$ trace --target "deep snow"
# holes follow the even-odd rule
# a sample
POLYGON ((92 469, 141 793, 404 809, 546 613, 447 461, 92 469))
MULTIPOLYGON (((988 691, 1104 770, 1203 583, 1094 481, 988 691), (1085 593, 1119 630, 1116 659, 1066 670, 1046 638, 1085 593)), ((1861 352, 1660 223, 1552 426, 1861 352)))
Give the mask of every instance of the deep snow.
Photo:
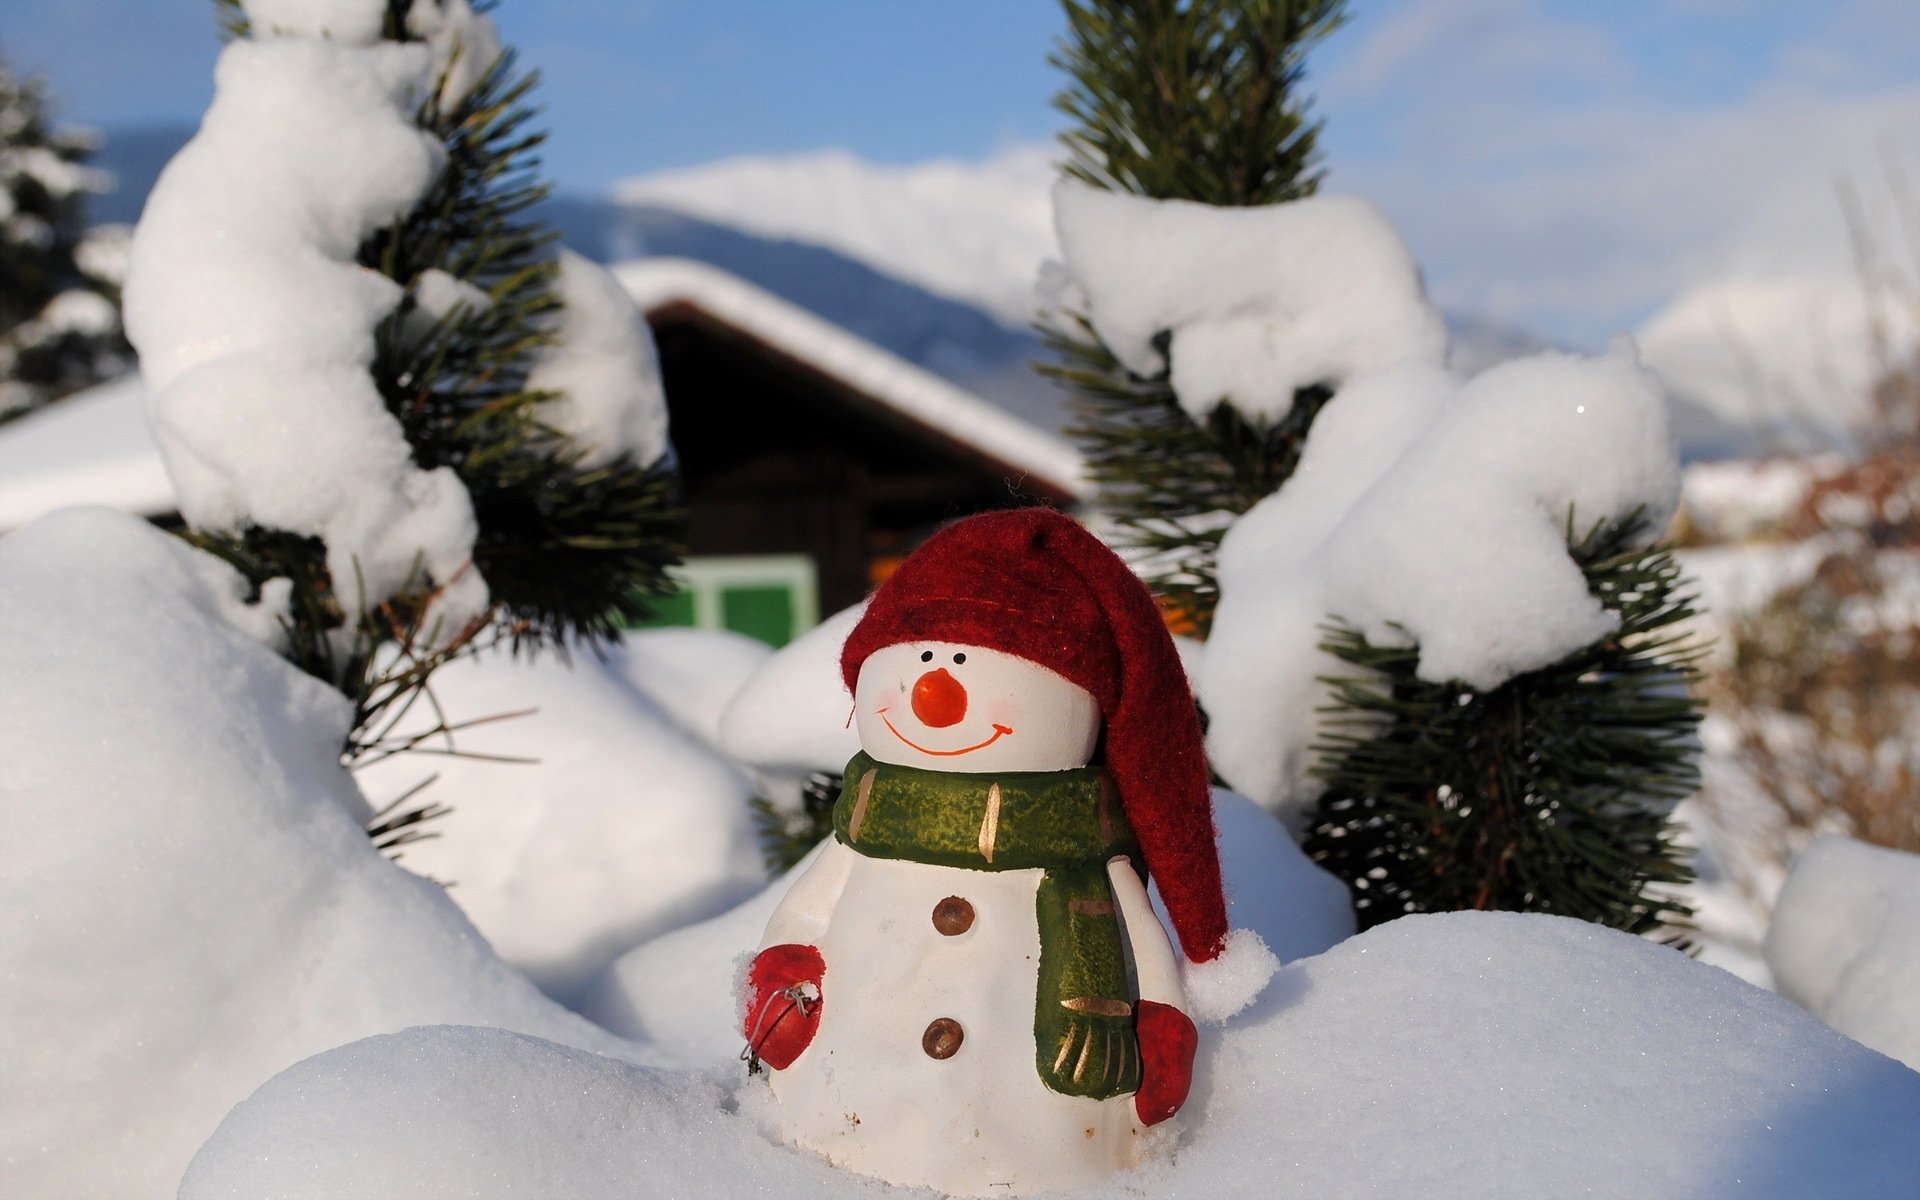
MULTIPOLYGON (((638 684, 648 673, 634 658, 650 644, 643 634, 634 647, 572 648, 568 655, 515 656, 501 650, 454 661, 432 675, 433 705, 415 704, 393 738, 424 736, 444 717, 450 723, 487 722, 426 740, 424 750, 389 757, 356 772, 360 786, 377 806, 432 777, 417 799, 446 805, 451 811, 421 826, 432 836, 401 849, 403 865, 450 886, 449 893, 502 957, 563 1003, 571 1001, 613 957, 639 942, 726 908, 764 885, 765 875, 746 800, 751 786, 738 768, 672 718, 638 684)), ((687 652, 713 644, 730 650, 733 635, 674 630, 687 652)))
MULTIPOLYGON (((366 806, 336 758, 348 716, 339 697, 286 665, 261 643, 274 629, 230 569, 129 517, 87 509, 54 516, 0 543, 0 726, 9 736, 0 815, 14 835, 0 845, 0 1156, 0 1195, 162 1196, 212 1130, 181 1196, 632 1195, 745 1196, 879 1193, 768 1139, 759 1086, 738 1074, 731 979, 778 889, 724 915, 645 943, 608 974, 588 1010, 646 1041, 622 1041, 553 1005, 492 953, 443 892, 379 857, 358 827, 366 806), (482 1031, 416 1030, 373 1043, 356 1039, 440 1023, 495 1025, 543 1040, 482 1031)), ((1341 942, 1351 914, 1268 814, 1224 793, 1218 802, 1233 915, 1293 958, 1250 1011, 1204 1033, 1202 1070, 1185 1127, 1166 1155, 1088 1196, 1333 1196, 1891 1196, 1920 1189, 1910 1132, 1920 1117, 1920 1076, 1843 1038, 1787 1002, 1657 945, 1565 919, 1469 913, 1409 918, 1341 942)))
MULTIPOLYGON (((1920 1190, 1911 1132, 1920 1115, 1920 1075, 1842 1038, 1783 1000, 1644 940, 1557 917, 1462 913, 1404 918, 1287 968, 1249 1014, 1203 1036, 1199 1075, 1183 1129, 1138 1170, 1077 1194, 1084 1197, 1407 1197, 1535 1200, 1539 1197, 1890 1197, 1920 1190)), ((829 1169, 817 1158, 770 1142, 758 1080, 640 1068, 500 1032, 429 1028, 327 1052, 284 1073, 237 1108, 197 1156, 180 1200, 273 1195, 277 1200, 521 1195, 713 1197, 905 1195, 829 1169)))
POLYGON ((272 634, 271 614, 242 604, 245 582, 224 564, 124 513, 68 509, 0 541, 0 826, 0 1155, 0 1196, 21 1197, 162 1197, 225 1112, 273 1073, 309 1055, 359 1038, 429 1022, 497 1025, 614 1053, 640 1053, 548 1001, 491 950, 441 889, 382 859, 361 829, 366 806, 337 757, 352 714, 344 698, 285 663, 258 639, 272 634))

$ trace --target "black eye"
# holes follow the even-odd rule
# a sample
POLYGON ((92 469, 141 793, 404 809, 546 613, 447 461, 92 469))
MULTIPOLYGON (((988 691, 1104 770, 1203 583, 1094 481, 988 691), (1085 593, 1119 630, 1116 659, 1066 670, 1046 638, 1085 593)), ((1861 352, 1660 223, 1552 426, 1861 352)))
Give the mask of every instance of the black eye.
POLYGON ((921 662, 930 662, 934 656, 932 651, 924 651, 921 657, 921 662))
POLYGON ((953 657, 953 662, 957 665, 962 664, 966 661, 966 657, 965 653, 956 653, 953 657))

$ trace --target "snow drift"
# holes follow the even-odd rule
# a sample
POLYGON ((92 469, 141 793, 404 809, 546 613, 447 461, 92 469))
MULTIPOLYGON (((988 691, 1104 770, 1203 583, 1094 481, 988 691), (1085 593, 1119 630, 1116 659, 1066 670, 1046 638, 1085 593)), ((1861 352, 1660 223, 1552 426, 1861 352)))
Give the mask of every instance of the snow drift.
MULTIPOLYGON (((1642 939, 1557 917, 1467 913, 1404 918, 1284 970, 1255 1009, 1206 1038, 1184 1132, 1153 1162, 1078 1195, 1097 1198, 1153 1195, 1262 1200, 1277 1195, 1535 1200, 1542 1196, 1739 1198, 1886 1197, 1920 1190, 1910 1133, 1920 1116, 1920 1076, 1837 1035, 1786 1002, 1642 939)), ((237 1108, 203 1148, 181 1186, 181 1200, 270 1195, 282 1200, 404 1200, 451 1195, 565 1194, 594 1200, 644 1194, 710 1198, 901 1195, 769 1141, 759 1081, 646 1069, 492 1030, 424 1029, 337 1049, 291 1068, 237 1108)))
MULTIPOLYGON (((499 652, 453 661, 433 674, 434 705, 417 704, 392 737, 426 737, 439 721, 488 723, 426 740, 423 749, 457 754, 400 754, 358 771, 358 781, 376 803, 431 779, 421 797, 452 809, 423 827, 433 836, 403 848, 404 865, 450 886, 449 893, 500 954, 553 997, 568 1003, 616 955, 643 940, 724 909, 763 886, 765 875, 750 818, 746 777, 694 735, 680 728, 641 688, 629 648, 617 646, 532 658, 499 652)), ((729 636, 689 630, 681 640, 733 649, 729 636)))
POLYGON ((1826 837, 1800 856, 1778 897, 1763 949, 1780 991, 1841 1032, 1920 1069, 1920 857, 1841 837, 1826 837))
POLYGON ((257 640, 275 628, 271 606, 244 605, 245 581, 222 563, 124 513, 67 509, 0 541, 0 716, 6 768, 0 772, 0 972, 0 1194, 12 1197, 168 1195, 193 1151, 230 1107, 275 1072, 323 1048, 425 1022, 500 1025, 583 1047, 638 1053, 550 1002, 494 954, 441 889, 382 859, 361 829, 366 805, 338 760, 351 709, 342 696, 293 668, 257 640))

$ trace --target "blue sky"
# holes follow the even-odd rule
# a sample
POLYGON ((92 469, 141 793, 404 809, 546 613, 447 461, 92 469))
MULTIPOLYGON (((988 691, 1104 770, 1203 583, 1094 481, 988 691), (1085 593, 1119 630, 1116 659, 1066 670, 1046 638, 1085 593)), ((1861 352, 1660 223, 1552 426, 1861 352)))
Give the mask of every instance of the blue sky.
MULTIPOLYGON (((1589 345, 1647 318, 1689 286, 1728 275, 1838 270, 1845 251, 1833 184, 1875 173, 1889 153, 1920 164, 1920 27, 1909 0, 1356 0, 1350 23, 1309 62, 1333 187, 1374 197, 1403 228, 1442 303, 1516 321, 1589 345)), ((732 156, 840 147, 880 163, 975 157, 1049 137, 1060 125, 1048 102, 1060 80, 1044 59, 1063 22, 1055 3, 1036 0, 505 0, 496 13, 509 40, 546 73, 549 174, 563 190, 590 191, 625 176, 732 156)), ((207 103, 215 45, 209 0, 8 0, 0 18, 0 54, 53 80, 69 118, 101 126, 193 122, 207 103)))
MULTIPOLYGON (((843 147, 875 161, 905 163, 938 156, 981 157, 1006 144, 1048 138, 1061 124, 1048 103, 1060 80, 1044 59, 1064 23, 1050 0, 806 0, 507 0, 496 12, 507 36, 546 76, 550 174, 566 189, 591 190, 626 175, 732 155, 843 147)), ((1370 160, 1397 152, 1411 107, 1454 109, 1475 101, 1581 110, 1630 91, 1637 100, 1686 112, 1736 102, 1787 78, 1841 94, 1919 77, 1920 22, 1900 4, 1799 0, 1608 4, 1490 0, 1358 0, 1347 26, 1312 59, 1312 80, 1322 92, 1330 162, 1370 160), (1478 78, 1462 89, 1456 75, 1468 45, 1478 78)), ((193 122, 206 105, 216 48, 209 0, 10 0, 0 20, 0 54, 51 79, 71 120, 106 126, 193 122)))

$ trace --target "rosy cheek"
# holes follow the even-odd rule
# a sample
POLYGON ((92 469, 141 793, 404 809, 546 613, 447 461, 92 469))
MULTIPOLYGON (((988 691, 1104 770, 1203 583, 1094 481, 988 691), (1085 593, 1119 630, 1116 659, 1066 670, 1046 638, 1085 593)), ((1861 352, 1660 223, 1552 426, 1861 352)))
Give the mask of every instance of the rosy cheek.
POLYGON ((984 708, 988 721, 993 724, 1011 726, 1016 726, 1021 712, 1021 705, 1014 699, 1007 697, 998 697, 984 708))

